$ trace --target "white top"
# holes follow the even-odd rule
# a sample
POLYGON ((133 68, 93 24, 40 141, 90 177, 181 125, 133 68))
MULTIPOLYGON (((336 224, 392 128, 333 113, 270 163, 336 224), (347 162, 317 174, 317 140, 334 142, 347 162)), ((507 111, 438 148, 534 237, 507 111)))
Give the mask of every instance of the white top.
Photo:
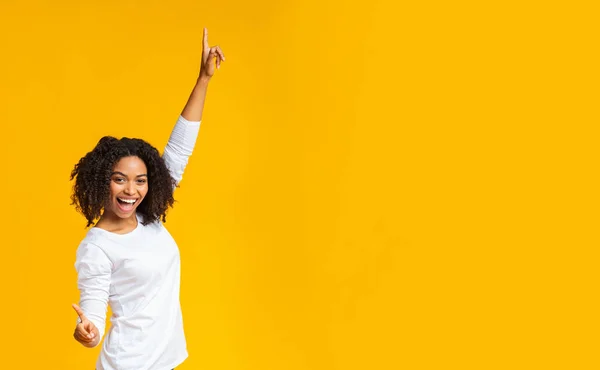
MULTIPOLYGON (((143 226, 142 216, 138 214, 138 226, 128 234, 117 234, 95 227, 91 228, 77 249, 75 268, 78 274, 78 287, 80 291, 80 306, 84 313, 98 329, 101 339, 104 333, 107 306, 108 302, 112 308, 111 326, 104 341, 96 366, 96 370, 169 370, 181 364, 187 357, 187 353, 179 299, 180 283, 180 255, 176 243, 160 221, 143 226)), ((192 153, 201 122, 190 122, 180 116, 171 135, 163 156, 173 178, 179 183, 189 157, 192 153)))

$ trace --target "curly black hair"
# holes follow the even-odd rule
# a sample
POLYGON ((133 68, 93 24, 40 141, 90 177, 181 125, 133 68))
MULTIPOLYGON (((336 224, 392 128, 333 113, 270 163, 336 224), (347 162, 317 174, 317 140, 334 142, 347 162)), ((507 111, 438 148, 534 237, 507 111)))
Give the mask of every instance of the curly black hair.
POLYGON ((70 180, 76 178, 71 197, 71 205, 75 205, 76 210, 84 215, 88 222, 86 227, 92 225, 101 215, 105 205, 109 200, 111 175, 116 164, 122 157, 137 156, 145 163, 148 171, 148 193, 136 209, 143 217, 142 225, 146 225, 161 219, 166 223, 166 212, 174 203, 173 192, 176 186, 175 180, 171 176, 165 163, 157 149, 142 139, 124 137, 120 139, 110 136, 102 137, 93 150, 80 159, 71 172, 70 180))

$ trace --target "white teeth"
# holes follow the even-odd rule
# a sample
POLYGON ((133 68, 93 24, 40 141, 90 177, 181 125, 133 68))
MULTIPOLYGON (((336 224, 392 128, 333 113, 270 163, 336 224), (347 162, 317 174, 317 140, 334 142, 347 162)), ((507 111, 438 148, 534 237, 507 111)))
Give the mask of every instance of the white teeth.
POLYGON ((124 202, 132 204, 136 202, 136 199, 127 199, 117 198, 120 200, 124 202))

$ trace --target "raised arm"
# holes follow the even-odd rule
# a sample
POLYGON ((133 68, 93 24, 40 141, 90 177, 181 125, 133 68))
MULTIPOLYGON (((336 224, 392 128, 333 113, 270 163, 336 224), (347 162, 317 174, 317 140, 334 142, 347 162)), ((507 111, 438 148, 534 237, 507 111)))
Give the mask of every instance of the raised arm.
POLYGON ((203 42, 203 47, 200 72, 195 85, 181 114, 172 132, 169 140, 163 154, 163 158, 171 174, 177 185, 181 181, 185 168, 193 151, 199 130, 206 95, 209 82, 216 70, 225 59, 224 55, 219 46, 209 47, 208 40, 208 31, 204 27, 203 42))
POLYGON ((203 35, 203 46, 200 72, 195 86, 181 114, 187 121, 201 121, 207 89, 210 80, 215 73, 215 69, 219 69, 221 64, 225 59, 224 55, 219 46, 210 47, 208 41, 208 32, 206 28, 204 28, 203 35))

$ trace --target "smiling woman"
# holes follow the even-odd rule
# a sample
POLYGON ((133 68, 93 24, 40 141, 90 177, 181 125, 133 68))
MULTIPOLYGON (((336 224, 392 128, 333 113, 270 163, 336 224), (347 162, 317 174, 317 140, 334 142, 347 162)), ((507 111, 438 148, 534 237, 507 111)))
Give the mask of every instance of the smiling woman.
POLYGON ((205 28, 200 74, 187 102, 176 123, 162 156, 157 149, 142 139, 103 137, 93 150, 80 159, 71 173, 71 180, 75 179, 71 203, 87 218, 87 226, 93 225, 77 249, 75 267, 78 274, 78 286, 80 293, 80 305, 72 305, 79 317, 73 337, 85 347, 94 347, 100 344, 104 333, 107 305, 111 305, 113 317, 96 365, 96 370, 118 370, 122 369, 155 370, 173 369, 186 359, 187 353, 179 296, 180 284, 180 257, 177 245, 162 223, 166 221, 166 212, 174 203, 173 192, 180 181, 194 148, 200 126, 208 83, 225 57, 218 46, 209 47, 205 28))
POLYGON ((174 204, 173 191, 176 180, 157 150, 144 140, 124 138, 119 140, 113 137, 108 136, 102 138, 94 149, 81 159, 71 173, 71 179, 76 178, 72 200, 77 209, 86 217, 89 226, 100 217, 96 227, 111 230, 132 225, 124 225, 123 219, 135 221, 131 216, 135 210, 143 216, 145 225, 158 220, 166 221, 166 210, 174 204))

